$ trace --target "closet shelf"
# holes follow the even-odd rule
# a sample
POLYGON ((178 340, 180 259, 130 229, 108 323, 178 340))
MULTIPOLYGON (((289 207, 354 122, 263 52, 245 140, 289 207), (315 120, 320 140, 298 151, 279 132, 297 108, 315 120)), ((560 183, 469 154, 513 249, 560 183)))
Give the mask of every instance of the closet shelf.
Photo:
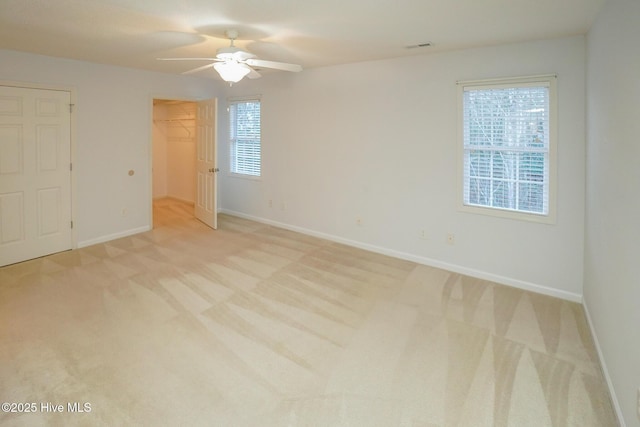
MULTIPOLYGON (((191 122, 195 121, 195 118, 176 118, 174 119, 153 119, 154 123, 160 122, 163 123, 176 123, 185 130, 186 130, 190 138, 192 136, 191 131, 192 130, 183 123, 188 121, 191 122)), ((191 125, 192 128, 195 125, 191 125)))
POLYGON ((176 122, 191 121, 195 121, 195 118, 177 118, 175 119, 154 119, 154 122, 176 122))

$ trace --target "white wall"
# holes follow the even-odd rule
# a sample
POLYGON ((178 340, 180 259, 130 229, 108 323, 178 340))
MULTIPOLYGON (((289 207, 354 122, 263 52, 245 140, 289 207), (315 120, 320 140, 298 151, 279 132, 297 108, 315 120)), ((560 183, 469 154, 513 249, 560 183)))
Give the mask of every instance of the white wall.
MULTIPOLYGON (((578 301, 582 292, 583 270, 585 122, 585 41, 583 37, 559 39, 306 70, 299 74, 283 73, 265 75, 262 79, 240 82, 229 89, 228 96, 262 94, 263 156, 263 180, 253 181, 221 175, 221 208, 227 210, 329 236, 344 241, 517 286, 532 288, 578 301), (457 210, 458 185, 457 168, 457 80, 541 74, 557 73, 559 97, 559 164, 557 225, 547 225, 462 213, 457 210), (455 245, 446 245, 446 233, 455 233, 455 245), (427 233, 427 240, 418 238, 422 229, 427 233), (356 217, 362 218, 362 226, 356 225, 356 217)), ((220 169, 228 171, 228 147, 220 143, 220 169)), ((222 130, 227 126, 226 106, 221 102, 219 123, 222 130)))
POLYGON ((185 99, 200 99, 216 97, 222 83, 208 79, 149 72, 71 60, 60 59, 12 51, 0 50, 0 80, 36 83, 74 87, 77 93, 76 122, 76 159, 75 172, 77 187, 75 220, 78 242, 81 246, 149 228, 151 191, 150 155, 152 120, 152 98, 185 99), (122 216, 122 208, 127 208, 127 216, 122 216), (133 177, 128 175, 129 170, 135 170, 133 177))
POLYGON ((608 0, 588 35, 588 123, 586 231, 584 297, 606 366, 626 426, 640 426, 636 411, 637 390, 640 385, 640 223, 640 167, 640 54, 637 46, 640 41, 640 3, 636 0, 608 0))

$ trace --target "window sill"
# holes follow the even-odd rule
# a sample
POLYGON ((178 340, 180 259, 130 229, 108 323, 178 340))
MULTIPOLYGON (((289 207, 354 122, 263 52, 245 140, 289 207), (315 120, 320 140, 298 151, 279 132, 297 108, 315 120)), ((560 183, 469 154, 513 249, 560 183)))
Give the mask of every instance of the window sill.
POLYGON ((262 180, 262 176, 258 176, 245 174, 234 173, 232 172, 228 172, 225 176, 238 179, 242 179, 252 181, 260 181, 262 180))
POLYGON ((495 208, 461 204, 458 209, 459 211, 467 213, 477 214, 494 217, 508 219, 546 224, 554 225, 556 222, 555 214, 551 212, 546 215, 522 212, 508 209, 495 208))

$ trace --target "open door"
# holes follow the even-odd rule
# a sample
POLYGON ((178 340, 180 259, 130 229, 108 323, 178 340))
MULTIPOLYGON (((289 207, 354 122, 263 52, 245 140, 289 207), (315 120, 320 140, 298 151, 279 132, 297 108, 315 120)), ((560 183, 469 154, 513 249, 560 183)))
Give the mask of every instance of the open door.
POLYGON ((196 125, 197 132, 196 135, 197 154, 196 163, 196 190, 195 217, 213 229, 217 229, 217 182, 216 177, 218 170, 216 166, 216 125, 217 99, 212 99, 208 100, 197 102, 196 125))

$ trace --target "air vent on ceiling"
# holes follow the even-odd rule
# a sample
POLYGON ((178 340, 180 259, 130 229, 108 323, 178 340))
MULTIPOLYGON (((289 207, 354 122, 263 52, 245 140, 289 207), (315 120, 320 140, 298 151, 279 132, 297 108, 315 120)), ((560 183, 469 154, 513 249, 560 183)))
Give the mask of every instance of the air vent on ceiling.
POLYGON ((421 43, 419 44, 406 46, 406 49, 414 49, 419 48, 430 47, 432 44, 429 42, 424 42, 426 43, 421 43))

